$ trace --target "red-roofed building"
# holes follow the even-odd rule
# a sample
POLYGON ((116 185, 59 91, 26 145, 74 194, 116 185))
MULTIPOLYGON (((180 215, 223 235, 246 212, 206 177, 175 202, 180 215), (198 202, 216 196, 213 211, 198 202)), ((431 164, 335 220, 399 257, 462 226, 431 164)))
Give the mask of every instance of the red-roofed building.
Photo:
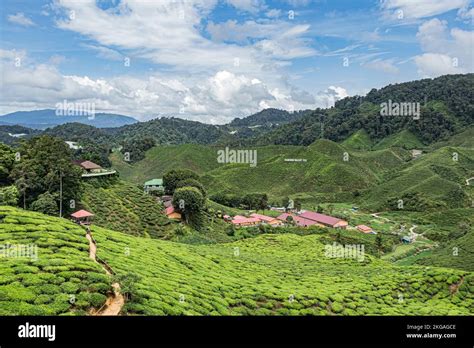
POLYGON ((357 225, 356 228, 361 232, 369 234, 374 232, 372 228, 365 225, 357 225))
POLYGON ((348 222, 344 220, 315 212, 307 211, 303 213, 298 216, 300 217, 311 220, 328 227, 337 228, 341 228, 345 229, 348 225, 348 222))
POLYGON ((292 216, 295 225, 301 227, 306 227, 315 225, 319 226, 324 227, 324 226, 312 220, 301 217, 301 215, 290 214, 288 213, 283 213, 277 217, 277 219, 283 221, 284 223, 288 223, 288 219, 287 221, 288 216, 292 216))
POLYGON ((247 226, 254 226, 260 224, 261 221, 259 219, 252 217, 246 218, 248 217, 237 215, 231 220, 231 223, 236 226, 242 227, 247 226))
POLYGON ((165 214, 166 214, 168 218, 173 219, 181 219, 181 214, 174 209, 173 204, 165 209, 165 214))
POLYGON ((277 226, 282 224, 282 222, 276 218, 260 214, 254 213, 253 213, 249 216, 259 219, 262 223, 267 224, 274 226, 277 226))
POLYGON ((90 225, 92 217, 95 215, 85 210, 79 210, 72 214, 71 215, 72 219, 73 217, 73 221, 79 224, 86 225, 90 225))

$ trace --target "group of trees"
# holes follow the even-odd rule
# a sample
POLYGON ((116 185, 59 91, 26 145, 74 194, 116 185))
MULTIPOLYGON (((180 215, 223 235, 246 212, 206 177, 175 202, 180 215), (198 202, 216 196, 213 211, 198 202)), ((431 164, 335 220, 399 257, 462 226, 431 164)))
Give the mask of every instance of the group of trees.
POLYGON ((321 137, 335 141, 341 141, 347 138, 357 130, 364 129, 372 140, 380 140, 389 135, 397 133, 403 130, 409 130, 423 142, 429 144, 440 140, 473 123, 474 105, 470 99, 472 95, 472 87, 474 83, 474 74, 440 76, 434 79, 427 79, 386 86, 378 90, 373 88, 365 97, 359 96, 348 97, 336 102, 334 107, 330 109, 316 109, 310 114, 251 140, 251 142, 262 145, 268 144, 309 145, 321 137), (386 103, 390 100, 396 103, 419 103, 420 109, 420 115, 419 120, 409 116, 381 116, 381 103, 386 103))
POLYGON ((15 150, 5 145, 0 144, 0 197, 4 204, 19 205, 25 208, 53 215, 58 214, 61 206, 66 213, 75 206, 71 202, 79 201, 81 190, 81 169, 71 164, 72 158, 72 152, 62 139, 49 136, 42 136, 32 138, 21 143, 19 147, 15 150))
POLYGON ((121 152, 124 154, 129 154, 129 159, 128 157, 129 162, 134 163, 139 161, 145 157, 145 152, 155 146, 156 142, 154 138, 150 137, 136 137, 132 138, 128 138, 122 143, 122 147, 121 152))
POLYGON ((203 185, 199 180, 199 175, 190 170, 183 169, 182 169, 168 171, 163 177, 163 184, 165 188, 165 193, 173 196, 172 203, 175 209, 183 215, 186 222, 198 230, 202 228, 204 223, 204 214, 206 206, 206 199, 207 193, 203 185))
POLYGON ((225 205, 231 207, 250 210, 263 210, 268 208, 268 198, 267 194, 263 193, 251 193, 243 195, 220 193, 218 193, 211 196, 210 199, 220 204, 225 205))

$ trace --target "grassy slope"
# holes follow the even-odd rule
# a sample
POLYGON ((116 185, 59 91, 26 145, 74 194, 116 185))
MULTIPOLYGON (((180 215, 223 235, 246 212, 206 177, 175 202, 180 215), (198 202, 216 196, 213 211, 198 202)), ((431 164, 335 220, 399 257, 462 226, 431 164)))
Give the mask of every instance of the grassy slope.
POLYGON ((411 192, 421 192, 434 201, 439 202, 443 202, 453 207, 456 205, 465 206, 468 202, 453 201, 448 194, 452 191, 460 188, 469 195, 469 191, 465 184, 465 179, 474 173, 474 149, 450 147, 444 147, 437 150, 411 162, 398 170, 391 178, 371 189, 363 196, 363 205, 369 208, 376 209, 380 209, 383 205, 386 199, 392 197, 401 197, 403 194, 411 192), (458 153, 458 161, 453 161, 453 153, 458 153))
MULTIPOLYGON (((474 281, 472 273, 441 268, 397 267, 366 255, 363 262, 347 259, 332 259, 324 256, 324 246, 319 240, 321 236, 267 235, 228 244, 194 246, 133 236, 93 226, 93 234, 98 244, 98 255, 109 263, 118 274, 132 272, 140 275, 133 301, 123 309, 129 313, 164 315, 179 314, 197 315, 230 314, 276 314, 345 315, 368 314, 396 315, 435 314, 445 315, 472 314, 474 310, 472 292, 474 281), (450 294, 448 286, 461 280, 465 280, 456 294, 450 294), (399 302, 401 293, 404 302, 399 302), (130 253, 124 253, 127 247, 130 253)), ((55 297, 64 299, 71 294, 79 294, 79 288, 65 288, 62 277, 70 276, 78 278, 67 282, 89 290, 97 285, 76 280, 99 278, 97 284, 104 284, 107 279, 93 262, 88 260, 87 243, 81 228, 65 220, 2 206, 1 211, 7 224, 1 224, 3 239, 13 243, 42 243, 37 264, 32 261, 9 260, 0 264, 2 277, 0 309, 6 314, 47 314, 54 308, 50 303, 40 306, 33 305, 39 294, 45 294, 44 289, 35 282, 51 278, 58 283, 55 297), (70 269, 96 271, 97 275, 74 273, 63 272, 70 269), (33 277, 28 282, 24 280, 23 272, 33 277), (34 267, 29 271, 24 267, 34 267)), ((63 305, 62 312, 72 311, 75 306, 54 299, 63 305)))
POLYGON ((378 150, 387 148, 392 147, 401 147, 409 150, 412 149, 419 149, 425 147, 422 143, 414 134, 407 130, 400 131, 401 132, 388 136, 376 144, 373 148, 374 150, 378 150))
POLYGON ((105 295, 111 288, 111 281, 100 266, 89 259, 88 242, 85 237, 85 230, 65 220, 9 207, 0 206, 0 244, 23 245, 35 244, 38 249, 38 259, 35 261, 30 258, 4 258, 0 256, 0 315, 42 315, 85 314, 91 307, 100 308, 105 301, 105 295))
POLYGON ((164 214, 161 207, 154 198, 146 194, 135 185, 119 180, 115 180, 110 182, 104 181, 94 181, 89 180, 84 182, 85 187, 82 199, 82 204, 86 210, 95 213, 94 222, 103 227, 117 230, 134 235, 138 235, 142 236, 146 235, 156 238, 163 237, 170 228, 172 228, 170 220, 164 214))
POLYGON ((342 142, 341 144, 345 147, 349 149, 368 150, 370 150, 372 146, 372 141, 366 131, 362 129, 360 129, 354 133, 349 137, 342 142))

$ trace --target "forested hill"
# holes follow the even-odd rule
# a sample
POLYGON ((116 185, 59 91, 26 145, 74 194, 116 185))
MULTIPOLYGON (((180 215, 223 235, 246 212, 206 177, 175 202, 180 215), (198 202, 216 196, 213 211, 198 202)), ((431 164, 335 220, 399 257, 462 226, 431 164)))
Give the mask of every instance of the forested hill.
POLYGON ((230 127, 255 126, 276 125, 289 123, 297 120, 301 118, 306 115, 311 113, 311 110, 307 110, 301 111, 290 112, 283 110, 273 108, 269 108, 244 118, 236 118, 231 122, 229 124, 230 127))
POLYGON ((226 134, 216 126, 193 121, 176 118, 173 117, 169 118, 162 117, 148 121, 125 126, 108 130, 117 140, 122 141, 133 138, 141 138, 146 137, 153 138, 158 144, 178 144, 187 143, 210 144, 215 143, 226 134))
POLYGON ((389 135, 397 133, 403 130, 409 130, 419 138, 423 143, 428 144, 435 142, 460 131, 474 122, 474 73, 463 75, 448 75, 433 79, 426 79, 391 85, 378 90, 373 89, 364 97, 359 96, 349 97, 339 101, 330 109, 317 109, 309 115, 289 124, 277 128, 252 140, 252 144, 269 144, 308 145, 320 138, 326 138, 335 141, 342 141, 360 129, 364 129, 372 140, 380 140, 389 135), (420 103, 420 118, 417 120, 409 116, 380 116, 381 104, 390 102, 394 103, 420 103))

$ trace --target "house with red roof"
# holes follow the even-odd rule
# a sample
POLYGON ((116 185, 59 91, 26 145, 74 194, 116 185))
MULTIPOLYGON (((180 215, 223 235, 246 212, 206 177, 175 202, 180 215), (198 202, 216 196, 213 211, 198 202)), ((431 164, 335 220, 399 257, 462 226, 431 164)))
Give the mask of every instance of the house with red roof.
POLYGON ((247 217, 239 215, 235 215, 231 221, 231 223, 235 226, 242 227, 259 225, 261 223, 260 219, 253 217, 247 217))
POLYGON ((258 219, 264 224, 272 225, 273 226, 277 226, 282 225, 282 221, 276 218, 260 214, 255 213, 251 213, 250 216, 258 219))
POLYGON ((284 222, 284 223, 288 223, 288 216, 292 217, 292 219, 295 225, 301 227, 306 227, 316 225, 316 226, 325 227, 315 221, 301 217, 301 215, 298 215, 290 213, 283 213, 277 217, 277 219, 284 222))
POLYGON ((169 219, 175 219, 180 220, 181 218, 181 214, 175 210, 175 209, 173 205, 171 205, 165 209, 165 213, 169 219))
POLYGON ((309 211, 300 214, 299 217, 314 221, 318 223, 327 227, 337 228, 341 228, 345 229, 348 225, 348 222, 339 218, 333 217, 327 215, 309 211))
POLYGON ((372 228, 368 226, 364 225, 357 225, 356 228, 358 230, 361 232, 368 234, 374 234, 374 232, 372 228))
POLYGON ((347 221, 337 218, 322 214, 309 211, 297 215, 290 213, 284 213, 276 218, 286 223, 288 216, 291 216, 296 225, 302 227, 306 227, 316 225, 322 227, 342 228, 346 228, 348 224, 347 221))

